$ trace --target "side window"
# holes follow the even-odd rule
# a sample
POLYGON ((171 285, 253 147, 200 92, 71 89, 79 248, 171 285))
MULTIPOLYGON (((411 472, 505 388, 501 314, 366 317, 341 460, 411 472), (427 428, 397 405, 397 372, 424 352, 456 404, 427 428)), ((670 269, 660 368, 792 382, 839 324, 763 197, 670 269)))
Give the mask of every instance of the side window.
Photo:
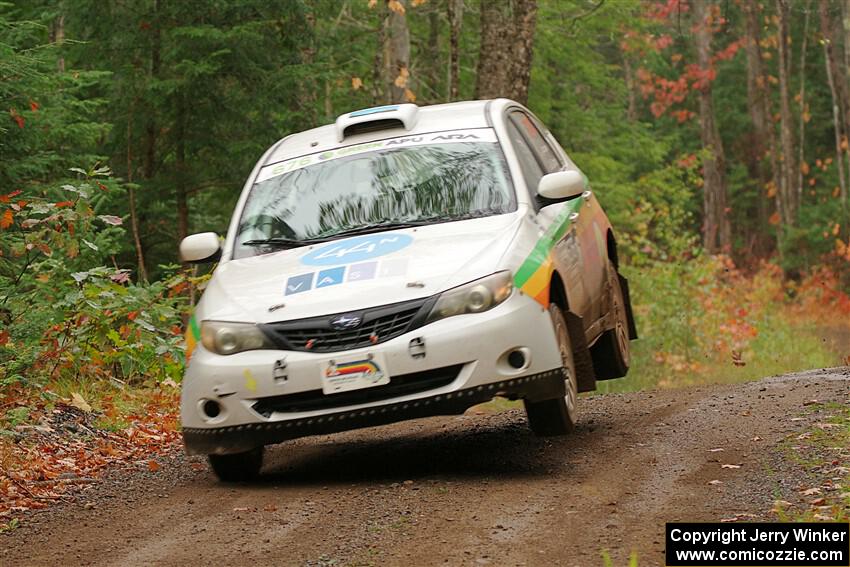
POLYGON ((537 125, 532 121, 530 117, 523 112, 519 111, 512 111, 510 114, 510 120, 524 135, 531 146, 539 161, 541 166, 546 173, 550 173, 562 170, 564 165, 554 151, 537 125))
POLYGON ((536 196, 537 187, 540 179, 543 175, 543 171, 524 138, 514 123, 510 121, 507 124, 507 129, 511 144, 515 151, 529 192, 532 197, 536 196))

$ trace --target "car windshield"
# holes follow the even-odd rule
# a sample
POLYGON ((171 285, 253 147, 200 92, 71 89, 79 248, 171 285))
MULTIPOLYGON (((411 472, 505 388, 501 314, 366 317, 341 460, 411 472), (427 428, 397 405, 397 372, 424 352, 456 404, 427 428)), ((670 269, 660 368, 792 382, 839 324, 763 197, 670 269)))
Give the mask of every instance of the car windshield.
POLYGON ((409 138, 411 145, 387 146, 388 140, 344 148, 268 166, 262 170, 247 199, 239 224, 235 254, 237 258, 271 251, 278 247, 292 247, 360 232, 376 231, 401 225, 429 224, 516 211, 516 204, 504 157, 492 131, 487 129, 487 135, 468 136, 476 141, 444 141, 426 144, 428 137, 409 138))

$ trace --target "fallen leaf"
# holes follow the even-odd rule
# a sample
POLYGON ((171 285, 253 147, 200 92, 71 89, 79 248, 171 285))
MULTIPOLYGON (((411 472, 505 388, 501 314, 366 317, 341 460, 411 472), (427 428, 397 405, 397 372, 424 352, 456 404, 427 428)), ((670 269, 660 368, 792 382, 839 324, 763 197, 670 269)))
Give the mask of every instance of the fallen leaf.
POLYGON ((826 499, 822 497, 811 501, 810 504, 814 506, 820 506, 825 504, 826 500, 826 499))
POLYGON ((737 469, 741 468, 742 465, 736 464, 722 464, 721 467, 723 469, 737 469))
POLYGON ((269 512, 273 512, 277 511, 277 507, 274 505, 266 505, 263 509, 264 511, 269 512))
POLYGON ((0 228, 5 229, 9 228, 13 223, 13 218, 14 212, 10 209, 6 209, 3 214, 0 218, 0 228))
POLYGON ((817 487, 813 487, 802 491, 799 493, 804 496, 809 496, 819 494, 821 494, 821 490, 817 487))
POLYGON ((91 413, 92 408, 86 401, 79 393, 74 392, 71 396, 71 400, 70 405, 79 409, 87 413, 91 413))
POLYGON ((755 436, 750 440, 756 442, 764 440, 762 438, 758 436, 755 436))
POLYGON ((160 465, 157 461, 153 460, 149 460, 148 463, 148 469, 152 472, 156 472, 160 469, 160 465))
POLYGON ((722 481, 715 479, 716 480, 712 480, 707 483, 709 485, 717 485, 722 484, 722 481))

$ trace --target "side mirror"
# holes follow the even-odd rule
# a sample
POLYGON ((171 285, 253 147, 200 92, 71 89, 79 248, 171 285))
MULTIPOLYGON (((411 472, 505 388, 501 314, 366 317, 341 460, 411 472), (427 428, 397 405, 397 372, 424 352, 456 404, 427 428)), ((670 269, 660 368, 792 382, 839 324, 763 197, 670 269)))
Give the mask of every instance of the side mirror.
POLYGON ((219 238, 217 234, 213 232, 206 232, 188 236, 181 241, 179 248, 179 253, 181 261, 191 263, 210 263, 219 260, 221 256, 221 247, 219 238))
POLYGON ((537 191, 538 195, 547 199, 560 200, 571 198, 582 194, 586 190, 585 181, 585 177, 579 172, 575 170, 569 170, 547 174, 542 177, 539 182, 537 191))

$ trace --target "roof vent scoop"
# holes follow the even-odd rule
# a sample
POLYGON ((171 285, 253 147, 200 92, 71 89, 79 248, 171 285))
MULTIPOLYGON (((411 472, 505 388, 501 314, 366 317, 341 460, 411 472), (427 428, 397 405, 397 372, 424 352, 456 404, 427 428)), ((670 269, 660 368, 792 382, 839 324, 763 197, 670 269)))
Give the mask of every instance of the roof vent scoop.
POLYGON ((355 111, 338 117, 335 124, 338 142, 342 142, 345 138, 355 134, 401 127, 409 131, 415 126, 419 109, 416 104, 404 104, 381 106, 355 111))

